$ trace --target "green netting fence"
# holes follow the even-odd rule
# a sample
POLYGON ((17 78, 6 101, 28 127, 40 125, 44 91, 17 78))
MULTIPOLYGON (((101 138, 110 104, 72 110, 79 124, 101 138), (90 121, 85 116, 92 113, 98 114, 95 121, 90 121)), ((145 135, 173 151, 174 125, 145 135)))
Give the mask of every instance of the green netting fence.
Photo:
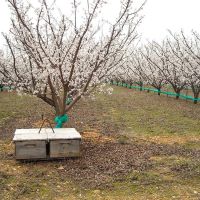
POLYGON ((1 86, 0 84, 0 91, 7 91, 15 89, 13 86, 1 86))
POLYGON ((182 99, 189 100, 193 101, 200 102, 200 98, 194 98, 194 97, 182 94, 178 94, 173 92, 164 91, 152 88, 148 88, 144 87, 131 85, 126 83, 116 82, 112 82, 113 85, 121 86, 122 87, 126 87, 132 89, 136 89, 144 91, 148 91, 162 94, 166 94, 165 95, 177 97, 177 96, 182 99))

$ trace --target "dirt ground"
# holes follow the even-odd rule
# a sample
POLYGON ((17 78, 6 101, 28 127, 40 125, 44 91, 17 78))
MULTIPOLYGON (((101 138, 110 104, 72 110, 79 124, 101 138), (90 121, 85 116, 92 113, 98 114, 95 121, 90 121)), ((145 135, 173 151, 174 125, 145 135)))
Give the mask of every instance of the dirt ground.
POLYGON ((70 120, 65 127, 76 127, 83 137, 81 148, 81 157, 77 158, 52 161, 24 162, 15 161, 14 156, 14 146, 11 142, 15 128, 39 127, 41 123, 41 114, 45 114, 45 117, 53 121, 54 116, 51 109, 35 98, 29 97, 21 97, 8 93, 0 93, 0 192, 0 199, 123 199, 200 199, 200 130, 199 132, 200 109, 199 105, 194 105, 188 102, 167 98, 163 96, 159 97, 155 95, 128 90, 123 88, 115 88, 113 96, 99 95, 95 101, 89 100, 82 100, 69 114, 70 120))

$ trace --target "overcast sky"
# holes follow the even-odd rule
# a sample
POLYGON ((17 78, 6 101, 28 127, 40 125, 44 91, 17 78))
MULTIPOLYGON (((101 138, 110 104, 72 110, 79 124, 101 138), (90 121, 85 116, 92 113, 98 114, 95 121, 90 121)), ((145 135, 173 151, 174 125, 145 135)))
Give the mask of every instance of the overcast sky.
MULTIPOLYGON (((142 35, 142 41, 145 42, 147 38, 147 40, 155 40, 159 41, 167 35, 167 29, 174 31, 179 31, 182 29, 187 32, 188 32, 192 29, 196 30, 200 32, 200 0, 147 0, 147 3, 144 8, 143 13, 145 17, 142 24, 140 26, 139 31, 142 35)), ((7 32, 9 28, 10 19, 10 15, 8 7, 5 0, 0 0, 0 32, 7 32)), ((113 4, 109 9, 108 16, 113 14, 111 13, 116 10, 120 7, 115 2, 119 0, 108 0, 113 4)), ((65 5, 66 0, 56 0, 62 4, 59 5, 65 5)), ((4 41, 1 35, 0 38, 0 47, 3 45, 4 41)), ((134 0, 137 1, 143 1, 141 0, 134 0)))

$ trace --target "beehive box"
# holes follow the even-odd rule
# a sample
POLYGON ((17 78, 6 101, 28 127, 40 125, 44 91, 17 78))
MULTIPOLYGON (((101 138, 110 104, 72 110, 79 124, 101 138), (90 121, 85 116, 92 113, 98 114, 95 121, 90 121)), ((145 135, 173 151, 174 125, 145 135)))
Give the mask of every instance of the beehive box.
POLYGON ((80 156, 80 149, 81 137, 79 133, 73 128, 63 129, 57 128, 59 129, 54 129, 55 133, 53 133, 51 132, 48 136, 48 138, 50 146, 50 158, 55 158, 72 157, 76 157, 80 156))
POLYGON ((47 143, 47 132, 43 130, 39 134, 39 129, 17 129, 15 132, 15 134, 13 140, 15 144, 15 153, 16 159, 46 159, 47 157, 46 147, 47 143))
POLYGON ((80 155, 80 149, 81 137, 80 135, 75 129, 71 128, 64 128, 54 129, 55 134, 54 132, 53 134, 52 129, 47 129, 43 128, 39 134, 39 129, 17 129, 14 136, 13 140, 15 144, 15 155, 17 160, 36 159, 44 159, 59 158, 72 157, 76 157, 80 155))

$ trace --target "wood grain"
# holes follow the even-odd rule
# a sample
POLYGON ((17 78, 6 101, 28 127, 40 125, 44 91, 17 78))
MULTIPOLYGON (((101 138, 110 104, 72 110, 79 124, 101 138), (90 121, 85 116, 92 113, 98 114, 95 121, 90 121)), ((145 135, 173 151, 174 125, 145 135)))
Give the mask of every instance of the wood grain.
POLYGON ((38 141, 34 140, 36 141, 21 141, 15 142, 15 150, 16 158, 17 160, 22 159, 45 159, 47 157, 46 152, 46 142, 44 141, 38 141))
POLYGON ((71 157, 76 157, 80 156, 80 140, 54 140, 50 141, 50 158, 54 158, 71 157))

